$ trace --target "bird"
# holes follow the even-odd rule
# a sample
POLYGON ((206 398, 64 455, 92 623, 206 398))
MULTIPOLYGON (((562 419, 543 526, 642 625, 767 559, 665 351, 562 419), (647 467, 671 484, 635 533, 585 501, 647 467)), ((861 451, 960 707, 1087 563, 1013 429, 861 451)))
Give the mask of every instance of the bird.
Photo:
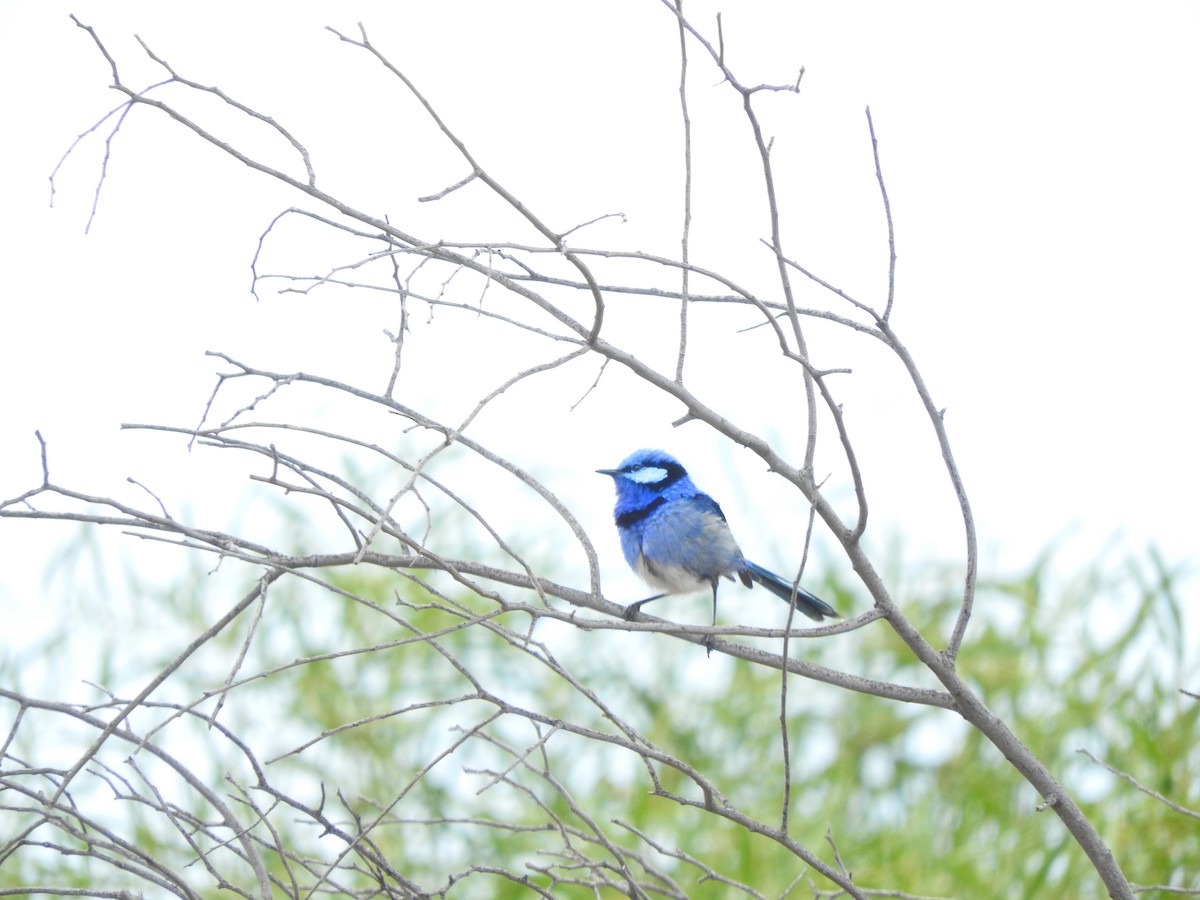
POLYGON ((830 605, 804 589, 744 557, 717 502, 696 487, 680 461, 659 449, 640 449, 632 453, 615 469, 598 469, 596 473, 612 477, 616 490, 615 520, 626 562, 645 582, 660 593, 626 607, 625 619, 632 619, 644 604, 672 594, 695 593, 711 587, 714 626, 716 622, 717 589, 720 579, 737 577, 748 588, 758 583, 814 621, 840 616, 830 605))

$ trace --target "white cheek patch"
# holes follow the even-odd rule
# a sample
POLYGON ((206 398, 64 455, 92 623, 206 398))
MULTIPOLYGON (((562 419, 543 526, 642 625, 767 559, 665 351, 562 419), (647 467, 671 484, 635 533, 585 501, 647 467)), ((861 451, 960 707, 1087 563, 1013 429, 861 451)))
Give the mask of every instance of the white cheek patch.
POLYGON ((646 466, 631 472, 624 473, 624 477, 631 481, 640 484, 647 485, 659 483, 667 478, 668 474, 667 470, 663 468, 651 466, 646 466))

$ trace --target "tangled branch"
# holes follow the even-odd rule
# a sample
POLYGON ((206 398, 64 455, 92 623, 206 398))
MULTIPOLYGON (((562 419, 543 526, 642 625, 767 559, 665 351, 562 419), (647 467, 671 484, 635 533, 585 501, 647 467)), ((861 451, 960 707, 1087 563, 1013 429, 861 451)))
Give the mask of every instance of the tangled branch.
MULTIPOLYGON (((14 710, 0 760, 1 807, 19 823, 0 836, 0 861, 36 851, 86 858, 106 871, 181 897, 199 897, 214 886, 244 896, 445 896, 458 885, 499 880, 548 897, 576 888, 631 897, 688 897, 685 876, 758 898, 766 893, 615 812, 607 820, 575 798, 581 775, 569 769, 580 747, 600 748, 622 784, 642 783, 653 797, 768 843, 788 861, 787 891, 804 881, 857 898, 882 895, 861 885, 835 848, 829 860, 793 833, 793 736, 788 692, 795 679, 956 715, 1001 752, 1062 822, 1113 898, 1134 893, 1102 837, 1052 772, 987 705, 956 667, 974 610, 978 562, 973 514, 939 405, 891 321, 896 302, 896 234, 873 120, 865 118, 888 236, 887 286, 877 301, 852 296, 790 254, 772 144, 756 103, 762 94, 797 95, 802 82, 749 85, 726 62, 723 32, 711 38, 684 16, 681 3, 662 1, 679 28, 683 195, 680 257, 574 243, 611 212, 559 226, 503 184, 411 77, 359 28, 356 36, 328 29, 414 98, 466 169, 465 176, 417 201, 435 205, 471 184, 533 228, 534 242, 435 239, 329 192, 299 134, 221 89, 185 76, 139 37, 140 48, 167 76, 147 90, 125 85, 115 58, 95 30, 75 19, 110 66, 112 87, 124 96, 105 145, 143 109, 165 118, 298 197, 263 230, 251 264, 254 296, 267 282, 303 294, 336 288, 375 292, 396 300, 392 359, 374 388, 307 371, 277 372, 214 350, 224 366, 195 426, 127 425, 140 433, 187 438, 189 448, 244 459, 250 485, 305 525, 304 541, 191 523, 145 486, 151 508, 58 485, 40 434, 43 483, 0 504, 0 519, 87 522, 175 548, 234 572, 244 591, 135 692, 99 691, 90 703, 67 703, 4 687, 0 695, 14 710), (487 415, 511 416, 513 432, 537 427, 507 405, 526 383, 547 381, 588 362, 599 367, 585 398, 623 369, 642 396, 678 403, 682 417, 750 451, 808 506, 801 576, 815 528, 833 537, 869 602, 866 611, 817 629, 685 625, 646 615, 629 622, 602 590, 600 553, 559 489, 477 433, 487 415), (946 643, 913 625, 864 545, 869 518, 868 481, 837 387, 849 366, 819 366, 818 324, 886 348, 905 374, 937 442, 965 533, 965 577, 946 643), (566 660, 556 641, 604 632, 655 633, 779 673, 782 790, 777 822, 718 773, 702 770, 666 735, 652 733, 623 689, 591 681, 585 654, 566 660), (766 293, 699 259, 690 236, 695 209, 689 76, 693 49, 741 103, 742 124, 757 156, 772 282, 766 293), (733 414, 694 373, 701 361, 697 319, 710 316, 734 333, 763 329, 792 373, 788 396, 804 396, 804 451, 795 459, 733 414), (472 318, 504 335, 493 346, 513 367, 458 417, 424 410, 397 390, 414 307, 472 318), (439 468, 445 461, 514 491, 552 517, 563 538, 554 553, 578 552, 587 568, 586 590, 553 580, 523 533, 439 468), (870 629, 890 629, 908 649, 926 684, 898 683, 794 657, 796 648, 870 629), (321 704, 305 690, 310 672, 352 672, 364 707, 314 711, 301 727, 258 728, 267 683, 292 684, 291 702, 321 704), (362 245, 357 255, 305 273, 269 273, 262 261, 284 219, 337 233, 362 245), (198 95, 268 127, 287 144, 288 162, 273 164, 219 133, 188 105, 198 95), (670 360, 656 363, 620 324, 621 316, 665 309, 676 335, 670 360), (87 736, 68 764, 23 759, 18 746, 46 722, 87 736), (313 390, 354 412, 361 426, 338 430, 271 411, 313 390), (386 735, 388 779, 360 778, 344 742, 386 735), (306 629, 336 615, 371 623, 344 646, 312 648, 306 629), (501 835, 522 867, 472 855, 479 833, 501 835), (178 839, 152 853, 131 837, 142 826, 178 839), (412 851, 447 846, 438 881, 412 851), (511 339, 549 348, 536 362, 505 346, 511 339), (404 666, 400 683, 373 668, 385 659, 404 666), (93 813, 101 795, 120 810, 113 819, 93 813), (558 694, 550 703, 528 686, 549 683, 558 694), (269 634, 295 627, 294 646, 269 634), (819 436, 832 426, 831 461, 819 436), (820 293, 804 306, 800 283, 820 293)), ((65 895, 65 887, 25 889, 65 895)))

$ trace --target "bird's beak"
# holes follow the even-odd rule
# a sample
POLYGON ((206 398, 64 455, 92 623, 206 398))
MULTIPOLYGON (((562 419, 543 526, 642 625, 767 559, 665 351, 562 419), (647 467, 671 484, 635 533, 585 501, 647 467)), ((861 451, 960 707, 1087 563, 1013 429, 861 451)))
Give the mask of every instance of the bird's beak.
POLYGON ((595 471, 599 474, 607 475, 611 477, 618 477, 622 474, 620 470, 612 469, 600 469, 595 471))

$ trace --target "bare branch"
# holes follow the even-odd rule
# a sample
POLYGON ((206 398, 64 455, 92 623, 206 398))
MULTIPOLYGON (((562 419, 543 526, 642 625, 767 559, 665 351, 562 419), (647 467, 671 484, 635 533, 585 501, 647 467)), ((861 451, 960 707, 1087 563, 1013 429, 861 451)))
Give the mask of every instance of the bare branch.
POLYGON ((1085 756, 1093 762, 1125 781, 1144 793, 1165 805, 1175 812, 1193 818, 1200 819, 1200 813, 1176 803, 1157 791, 1144 785, 1132 776, 1099 759, 1087 749, 1081 748, 1075 751, 1085 756))
MULTIPOLYGON (((973 608, 978 564, 974 519, 942 416, 912 356, 891 325, 896 296, 895 225, 870 108, 866 114, 889 248, 887 298, 860 300, 817 274, 823 261, 795 261, 786 246, 785 148, 771 136, 766 95, 797 95, 805 70, 788 61, 785 84, 744 82, 729 61, 722 17, 711 40, 685 18, 682 0, 662 0, 679 39, 678 100, 683 142, 675 162, 683 187, 678 259, 614 245, 608 229, 594 229, 595 247, 571 247, 567 238, 622 213, 571 212, 564 231, 501 182, 406 71, 367 38, 328 29, 395 90, 395 78, 466 166, 465 176, 400 213, 359 206, 319 186, 312 158, 295 131, 217 87, 184 75, 139 37, 142 52, 170 77, 141 91, 123 84, 116 59, 92 28, 74 20, 94 41, 124 102, 78 136, 51 175, 51 202, 62 165, 91 136, 105 146, 91 211, 94 217, 117 135, 139 105, 298 196, 261 231, 250 263, 252 295, 263 285, 318 301, 363 289, 389 310, 369 333, 387 363, 357 383, 315 367, 283 373, 213 350, 216 381, 194 429, 162 424, 123 426, 187 441, 199 467, 217 450, 246 468, 238 485, 251 499, 245 523, 205 526, 131 476, 140 493, 130 502, 53 483, 40 431, 41 485, 0 503, 0 521, 108 525, 199 566, 186 594, 217 591, 223 614, 204 604, 164 616, 162 660, 104 666, 84 704, 44 700, 6 683, 0 696, 14 710, 0 749, 0 806, 16 822, 0 839, 0 862, 36 853, 81 860, 101 875, 90 896, 121 896, 130 879, 188 899, 215 888, 248 898, 326 894, 415 898, 520 886, 537 895, 689 896, 689 879, 750 897, 783 896, 808 883, 814 895, 919 898, 915 893, 859 885, 830 828, 818 855, 790 813, 813 784, 797 761, 809 745, 793 709, 811 687, 815 707, 846 691, 953 714, 1001 753, 1080 847, 1113 898, 1135 894, 1102 836, 1050 770, 956 668, 973 608), (552 420, 516 387, 576 375, 585 358, 584 381, 563 383, 573 412, 591 395, 619 410, 661 403, 660 422, 690 423, 750 451, 808 503, 806 523, 788 522, 788 538, 803 544, 794 584, 805 574, 818 522, 834 539, 863 611, 822 627, 796 628, 793 606, 783 627, 683 624, 642 614, 633 622, 601 589, 601 560, 558 470, 541 476, 536 446, 552 420), (838 397, 863 345, 899 359, 932 424, 966 533, 966 576, 945 650, 912 623, 865 546, 869 477, 838 397), (687 87, 698 65, 720 72, 719 96, 736 97, 770 257, 755 253, 748 274, 706 264, 699 229, 708 211, 694 179, 704 105, 687 87), (740 679, 736 703, 763 714, 777 701, 780 748, 747 732, 739 768, 705 760, 700 739, 672 732, 692 698, 689 669, 670 666, 672 653, 716 650, 740 679), (777 884, 737 876, 678 832, 643 827, 627 798, 642 791, 737 838, 765 842, 788 863, 777 884), (420 370, 425 332, 456 329, 468 319, 490 342, 452 361, 481 380, 459 409, 402 389, 440 374, 420 370), (493 235, 420 224, 431 203, 478 182, 455 200, 516 214, 537 236, 493 235), (788 374, 768 386, 787 400, 786 416, 757 430, 735 401, 744 385, 762 391, 754 353, 773 353, 788 374), (207 124, 212 99, 258 133, 264 124, 290 147, 281 166, 207 124), (20 754, 63 724, 79 743, 56 765, 20 754), (267 266, 295 229, 316 234, 321 251, 288 266, 267 266), (856 650, 884 632, 901 660, 892 679, 856 650), (351 425, 331 426, 293 396, 304 390, 352 411, 351 425), (494 515, 481 483, 511 489, 534 514, 494 515), (818 424, 831 422, 838 436, 831 476, 817 479, 818 424), (791 456, 763 433, 801 421, 804 451, 791 456), (704 358, 710 319, 746 352, 704 358), (524 844, 502 859, 478 850, 478 833, 524 844), (819 362, 829 330, 848 339, 838 358, 819 362), (804 279, 820 288, 807 308, 797 305, 804 279), (117 809, 92 814, 95 793, 117 809), (229 626, 253 607, 250 620, 234 635, 229 626), (623 332, 631 319, 660 329, 623 332)), ((1192 819, 1200 815, 1110 767, 1143 792, 1192 819)))
POLYGON ((885 321, 889 319, 893 308, 895 288, 896 260, 895 234, 891 208, 886 186, 882 172, 877 140, 869 106, 865 112, 870 133, 876 176, 885 213, 887 226, 889 250, 888 283, 887 301, 881 318, 885 321))

